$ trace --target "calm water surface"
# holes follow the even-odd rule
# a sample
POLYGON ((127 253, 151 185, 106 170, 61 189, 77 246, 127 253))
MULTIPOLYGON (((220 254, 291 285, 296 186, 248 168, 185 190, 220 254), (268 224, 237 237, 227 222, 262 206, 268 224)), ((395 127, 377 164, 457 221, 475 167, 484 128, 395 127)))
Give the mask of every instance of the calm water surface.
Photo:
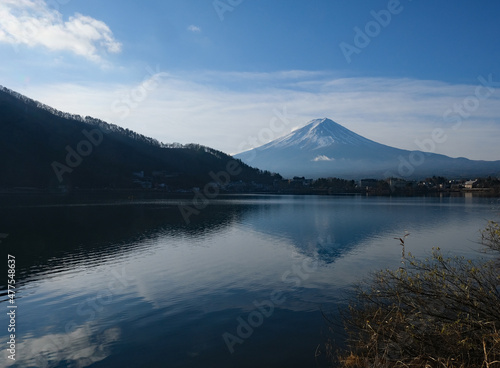
POLYGON ((407 250, 418 256, 427 256, 433 247, 440 246, 446 253, 480 257, 479 232, 489 220, 498 220, 500 201, 490 198, 402 198, 287 196, 220 196, 186 224, 179 212, 180 199, 142 200, 82 200, 4 203, 0 208, 0 233, 9 235, 2 241, 2 266, 0 307, 2 311, 0 367, 324 367, 324 344, 329 337, 342 341, 341 325, 329 332, 321 311, 336 315, 352 285, 376 269, 399 266, 401 251, 397 238, 408 231, 407 250), (7 252, 16 257, 16 362, 7 358, 7 324, 6 266, 7 252))

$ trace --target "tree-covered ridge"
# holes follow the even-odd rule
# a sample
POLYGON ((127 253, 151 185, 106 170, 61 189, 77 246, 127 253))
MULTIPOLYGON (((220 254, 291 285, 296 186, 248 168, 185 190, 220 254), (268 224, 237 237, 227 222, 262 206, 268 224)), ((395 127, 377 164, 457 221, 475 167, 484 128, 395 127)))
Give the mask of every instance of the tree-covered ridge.
POLYGON ((197 144, 188 144, 184 145, 179 143, 167 143, 159 142, 158 140, 119 126, 114 124, 111 124, 99 119, 89 116, 84 117, 80 115, 61 111, 36 100, 30 98, 8 88, 0 85, 0 91, 10 95, 18 100, 23 102, 25 105, 46 111, 55 116, 68 120, 72 120, 88 124, 97 127, 106 132, 113 132, 122 134, 132 139, 144 142, 158 147, 167 148, 182 148, 205 149, 205 151, 215 154, 216 156, 219 151, 197 144))
MULTIPOLYGON (((225 171, 228 161, 234 161, 232 157, 220 151, 198 144, 161 143, 157 140, 90 116, 84 117, 59 111, 6 88, 2 87, 0 91, 0 154, 3 159, 0 163, 0 188, 25 187, 52 190, 70 190, 76 188, 109 189, 132 188, 172 190, 188 190, 194 187, 202 187, 211 180, 210 172, 225 171)), ((231 181, 246 183, 245 189, 249 189, 253 186, 272 186, 274 181, 282 177, 264 172, 237 161, 242 170, 238 177, 232 177, 231 181)))

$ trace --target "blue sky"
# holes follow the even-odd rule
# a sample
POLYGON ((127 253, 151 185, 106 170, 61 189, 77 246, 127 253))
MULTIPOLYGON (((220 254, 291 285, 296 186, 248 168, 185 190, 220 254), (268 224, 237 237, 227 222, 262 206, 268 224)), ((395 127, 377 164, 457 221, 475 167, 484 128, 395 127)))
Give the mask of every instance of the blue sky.
POLYGON ((310 119, 328 117, 369 139, 405 149, 419 149, 419 142, 432 140, 432 132, 441 128, 447 137, 428 145, 434 152, 477 159, 500 159, 500 38, 500 3, 492 1, 425 1, 421 0, 359 1, 337 0, 147 0, 143 1, 51 0, 0 0, 0 84, 65 111, 97 117, 167 142, 200 143, 231 153, 263 144, 306 124, 310 119), (282 121, 281 125, 273 124, 275 119, 282 121))

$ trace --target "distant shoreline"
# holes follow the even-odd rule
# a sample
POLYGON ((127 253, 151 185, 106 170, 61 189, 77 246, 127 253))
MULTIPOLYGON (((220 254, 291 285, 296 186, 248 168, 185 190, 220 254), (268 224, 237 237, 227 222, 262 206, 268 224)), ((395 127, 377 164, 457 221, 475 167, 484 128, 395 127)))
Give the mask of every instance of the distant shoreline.
MULTIPOLYGON (((0 189, 0 199, 10 196, 44 197, 59 198, 94 196, 105 196, 111 199, 115 198, 130 199, 150 199, 173 198, 191 198, 194 192, 193 190, 174 191, 139 189, 76 189, 64 192, 59 192, 37 188, 15 188, 11 189, 0 189)), ((254 191, 221 191, 219 196, 238 195, 307 195, 330 196, 349 196, 354 195, 376 197, 423 197, 428 196, 432 197, 437 196, 462 196, 471 195, 485 197, 500 197, 500 193, 494 188, 464 188, 460 189, 444 189, 430 190, 426 192, 419 192, 407 193, 403 192, 381 193, 364 190, 349 192, 338 192, 326 190, 313 190, 309 189, 299 190, 254 191)))

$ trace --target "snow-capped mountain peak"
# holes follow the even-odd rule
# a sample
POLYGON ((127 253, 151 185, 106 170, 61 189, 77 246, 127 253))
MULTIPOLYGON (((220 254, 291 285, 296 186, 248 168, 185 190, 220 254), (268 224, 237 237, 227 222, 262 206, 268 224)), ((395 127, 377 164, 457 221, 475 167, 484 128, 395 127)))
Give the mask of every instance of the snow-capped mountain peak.
POLYGON ((460 177, 498 175, 500 168, 500 161, 489 162, 455 159, 438 154, 404 150, 392 147, 372 141, 355 133, 327 118, 312 120, 303 127, 294 131, 283 137, 251 150, 235 155, 235 157, 252 166, 273 172, 278 172, 286 177, 303 176, 314 178, 323 177, 365 178, 410 177, 424 177, 440 174, 447 176, 460 177), (416 157, 420 157, 420 161, 416 161, 416 157))
POLYGON ((355 145, 373 143, 373 142, 347 129, 330 119, 327 118, 315 119, 311 121, 305 126, 292 132, 285 136, 267 144, 260 149, 275 148, 298 147, 302 149, 317 149, 327 147, 336 144, 346 144, 355 145))

